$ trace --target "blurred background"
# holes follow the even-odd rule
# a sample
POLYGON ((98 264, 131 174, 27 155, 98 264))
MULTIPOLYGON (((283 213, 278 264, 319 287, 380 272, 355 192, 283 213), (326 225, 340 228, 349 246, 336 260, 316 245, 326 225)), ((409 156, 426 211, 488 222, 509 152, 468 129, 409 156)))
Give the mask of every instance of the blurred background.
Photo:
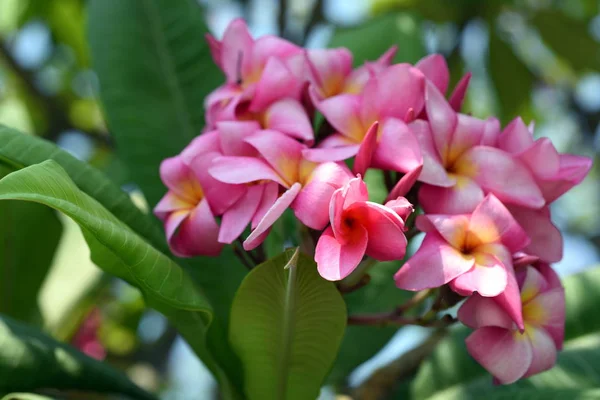
MULTIPOLYGON (((396 61, 414 62, 434 51, 446 55, 454 83, 468 70, 474 74, 463 111, 482 118, 497 114, 504 125, 519 114, 527 123, 535 121, 536 136, 549 136, 560 151, 596 157, 600 144, 600 2, 593 0, 457 0, 453 1, 431 0, 244 0, 236 1, 200 0, 210 30, 219 38, 232 18, 245 17, 254 35, 276 34, 311 48, 344 45, 354 50, 356 64, 376 58, 394 43, 400 48, 396 61)), ((99 168, 130 192, 142 208, 147 207, 143 198, 129 182, 127 170, 114 153, 114 146, 98 100, 98 80, 92 68, 86 37, 85 0, 0 0, 0 122, 32 135, 42 136, 99 168)), ((78 227, 63 217, 63 228, 59 249, 48 271, 37 277, 41 291, 26 311, 0 300, 0 312, 20 318, 25 313, 55 337, 72 343, 87 353, 123 369, 141 386, 160 393, 164 399, 186 399, 211 398, 212 378, 160 314, 146 309, 138 291, 121 282, 106 276, 89 261, 89 254, 78 227)), ((598 262, 600 245, 600 204, 598 170, 596 166, 587 180, 553 205, 553 218, 565 235, 565 258, 557 267, 562 276, 574 273, 598 262)), ((351 374, 349 385, 359 385, 375 368, 405 352, 425 337, 419 328, 403 328, 381 353, 351 374)), ((0 224, 10 224, 8 208, 0 208, 0 224)), ((34 221, 26 235, 29 245, 35 247, 34 221)), ((11 282, 0 267, 0 286, 11 282)), ((3 236, 4 248, 10 245, 9 238, 3 236)), ((324 390, 323 399, 334 395, 324 390)))

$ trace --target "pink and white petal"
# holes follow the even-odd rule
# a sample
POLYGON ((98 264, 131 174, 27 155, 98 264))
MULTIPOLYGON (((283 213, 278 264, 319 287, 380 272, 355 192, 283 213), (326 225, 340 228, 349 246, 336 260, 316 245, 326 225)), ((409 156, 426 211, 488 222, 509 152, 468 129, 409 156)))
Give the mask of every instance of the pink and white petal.
POLYGON ((418 180, 436 186, 449 187, 455 184, 455 179, 450 178, 442 162, 432 135, 432 132, 428 123, 422 120, 416 120, 409 125, 419 143, 423 162, 423 170, 418 180))
POLYGON ((414 207, 406 198, 402 197, 397 197, 396 199, 385 202, 385 207, 389 208, 395 212, 405 223, 407 219, 414 211, 414 207))
POLYGON ((471 356, 497 379, 501 384, 509 384, 514 382, 523 377, 529 368, 532 362, 533 356, 532 346, 526 336, 514 331, 499 327, 481 327, 466 338, 466 347, 471 356))
MULTIPOLYGON (((557 349, 562 349, 565 331, 565 293, 563 288, 554 288, 539 295, 529 304, 525 307, 532 305, 539 310, 543 310, 539 318, 534 322, 540 322, 543 327, 552 338, 557 349)), ((531 313, 531 309, 527 311, 531 313)))
POLYGON ((531 343, 532 350, 532 361, 529 368, 523 377, 528 377, 550 369, 556 364, 557 356, 557 350, 553 341, 549 334, 542 329, 537 329, 532 327, 526 332, 531 343))
POLYGON ((304 149, 302 153, 303 157, 307 160, 320 163, 335 161, 342 161, 350 158, 356 155, 361 145, 355 144, 350 145, 338 147, 328 147, 304 149))
POLYGON ((547 262, 557 262, 561 260, 563 256, 563 241, 561 232, 552 222, 550 218, 544 210, 534 210, 523 207, 515 206, 508 206, 509 210, 517 222, 523 229, 531 241, 523 250, 525 252, 547 262))
POLYGON ((452 187, 441 187, 425 184, 421 186, 418 196, 420 204, 426 213, 443 214, 462 214, 471 213, 484 198, 484 192, 478 184, 469 178, 461 177, 456 177, 456 184, 452 187))
POLYGON ((468 177, 474 180, 485 190, 492 193, 503 202, 525 206, 531 208, 540 208, 546 203, 540 190, 528 169, 520 162, 504 151, 495 148, 484 146, 475 146, 462 155, 455 164, 455 169, 457 174, 468 177))
POLYGON ((218 242, 229 244, 236 240, 250 223, 257 211, 260 204, 264 189, 264 185, 255 185, 248 188, 246 194, 224 213, 221 222, 218 238, 218 242))
POLYGON ((219 141, 219 133, 216 129, 211 131, 206 132, 198 136, 182 151, 180 155, 184 162, 189 165, 194 158, 210 153, 221 153, 221 149, 219 141))
POLYGON ((202 188, 203 193, 215 215, 221 215, 240 198, 245 194, 246 190, 245 185, 233 185, 224 183, 216 179, 210 175, 209 170, 213 165, 213 161, 220 156, 218 153, 209 153, 202 156, 197 157, 190 162, 190 167, 193 171, 199 182, 202 188))
POLYGON ((255 229, 258 224, 277 200, 279 195, 279 191, 280 185, 274 182, 269 182, 264 184, 264 190, 261 199, 260 203, 256 212, 252 219, 251 224, 251 228, 255 229))
POLYGON ((533 135, 520 117, 517 117, 507 125, 498 138, 498 147, 507 152, 513 154, 518 154, 523 152, 530 148, 534 143, 533 135))
POLYGON ((477 329, 486 326, 495 326, 511 330, 513 326, 513 321, 509 315, 491 298, 474 294, 465 301, 458 310, 457 316, 460 322, 473 329, 477 329))
POLYGON ((298 181, 299 177, 298 174, 300 162, 302 158, 302 151, 306 147, 294 139, 280 132, 273 130, 260 130, 244 140, 256 149, 268 164, 286 181, 288 185, 298 181))
POLYGON ((436 86, 441 93, 446 93, 450 77, 448 67, 444 57, 439 54, 432 54, 421 59, 415 66, 418 69, 423 72, 426 78, 436 86))
POLYGON ((360 143, 365 133, 360 117, 361 97, 357 95, 344 94, 328 98, 318 103, 317 107, 326 119, 339 133, 351 139, 355 143, 360 143))
POLYGON ((481 143, 487 125, 487 121, 482 120, 463 114, 457 114, 457 123, 447 150, 446 154, 440 153, 447 164, 445 165, 451 165, 467 150, 481 143))
POLYGON ((188 210, 195 205, 186 201, 185 201, 169 190, 162 198, 154 208, 153 212, 160 220, 164 221, 168 217, 170 213, 178 211, 188 210))
POLYGON ((226 156, 213 159, 213 164, 209 171, 210 175, 221 182, 233 184, 240 184, 263 180, 268 180, 276 182, 287 187, 287 183, 281 178, 271 166, 264 161, 260 159, 252 157, 246 157, 226 156))
POLYGON ((212 256, 217 256, 220 252, 223 246, 217 240, 219 229, 207 201, 203 200, 198 205, 189 215, 188 218, 184 219, 179 226, 177 232, 170 238, 169 243, 174 254, 183 257, 189 257, 201 255, 212 256))
POLYGON ((423 159, 418 141, 410 128, 402 120, 394 118, 388 118, 381 124, 381 135, 373 157, 372 163, 373 167, 382 169, 393 170, 401 172, 407 172, 413 170, 423 164, 423 159))
POLYGON ((519 285, 515 274, 514 269, 510 263, 505 263, 507 274, 507 282, 505 290, 499 295, 493 298, 493 299, 505 312, 509 316, 522 333, 525 328, 523 314, 523 310, 519 287, 519 285))
POLYGON ((540 261, 539 257, 527 254, 524 252, 518 252, 513 255, 513 261, 512 261, 514 269, 518 269, 522 267, 526 267, 540 261))
POLYGON ((335 236, 339 241, 344 242, 344 239, 342 223, 342 216, 344 208, 344 187, 339 189, 335 190, 331 198, 328 209, 329 213, 329 219, 331 226, 332 231, 335 236))
POLYGON ((258 112, 266 110, 268 106, 280 99, 288 97, 296 99, 299 99, 302 87, 302 81, 293 74, 285 65, 282 61, 274 57, 270 57, 267 62, 259 80, 256 84, 256 89, 251 101, 249 109, 252 112, 258 112))
MULTIPOLYGON (((168 214, 164 220, 164 224, 166 239, 170 246, 173 239, 179 227, 186 218, 188 218, 191 213, 192 209, 182 209, 168 214)), ((173 250, 173 248, 170 249, 173 250)))
POLYGON ((325 279, 332 281, 341 280, 350 274, 359 264, 364 256, 367 245, 367 232, 360 226, 356 226, 360 231, 355 235, 357 240, 350 243, 342 244, 336 240, 331 227, 328 227, 323 233, 318 241, 315 252, 315 259, 319 274, 325 279))
POLYGON ((474 257, 464 255, 452 247, 437 233, 428 233, 417 252, 410 258, 407 261, 394 276, 395 281, 397 286, 402 289, 414 291, 442 286, 472 268, 474 264, 474 257))
POLYGON ((243 19, 239 18, 231 22, 228 26, 223 36, 221 44, 221 49, 220 64, 226 76, 229 83, 235 82, 244 77, 239 75, 241 71, 242 74, 251 61, 250 58, 254 41, 249 33, 247 25, 243 19), (242 67, 240 72, 240 66, 242 67))
POLYGON ((396 64, 384 69, 381 73, 376 76, 371 78, 365 87, 363 93, 363 106, 361 112, 362 121, 367 121, 372 118, 381 119, 392 117, 400 119, 404 119, 410 109, 413 109, 414 113, 418 115, 422 109, 424 104, 424 89, 425 77, 421 71, 409 64, 396 64))
POLYGON ((353 218, 365 228, 368 234, 368 242, 366 252, 367 255, 377 260, 382 261, 400 260, 405 256, 407 241, 404 235, 404 221, 392 210, 379 204, 370 202, 354 203, 344 214, 353 218))
POLYGON ((532 267, 527 267, 526 272, 525 278, 521 288, 521 298, 523 305, 534 299, 542 292, 546 291, 547 287, 547 283, 543 276, 539 271, 532 267))
POLYGON ((485 244, 501 242, 505 246, 513 253, 521 250, 529 244, 530 240, 523 228, 519 225, 510 212, 499 199, 492 194, 488 194, 472 213, 469 225, 469 229, 470 233, 478 238, 480 242, 485 244))
POLYGON ((276 58, 285 61, 296 56, 301 56, 303 52, 303 49, 288 41, 272 35, 265 35, 256 40, 253 49, 251 62, 253 67, 261 67, 266 65, 271 58, 276 58))
POLYGON ((244 139, 261 129, 260 125, 255 121, 226 121, 217 123, 221 148, 224 156, 240 156, 255 157, 258 153, 254 148, 244 141, 244 139))
POLYGON ((294 200, 302 187, 300 183, 294 183, 287 191, 282 194, 267 212, 244 242, 243 245, 244 249, 248 251, 253 249, 260 245, 264 239, 264 233, 269 231, 271 227, 276 221, 281 216, 294 200))
POLYGON ((236 84, 227 84, 229 85, 224 85, 211 92, 204 100, 205 113, 207 125, 210 129, 214 129, 216 125, 215 124, 220 121, 233 121, 237 119, 237 111, 239 106, 245 101, 247 97, 252 91, 250 88, 243 89, 236 84))
POLYGON ((425 86, 425 105, 435 147, 442 158, 447 154, 458 119, 456 113, 448 103, 441 92, 432 84, 427 82, 425 86))
POLYGON ((534 143, 530 148, 519 154, 519 158, 532 172, 535 178, 546 179, 551 179, 559 173, 560 167, 560 157, 556 149, 549 138, 540 138, 534 142, 534 143))
POLYGON ((406 195, 412 188, 416 182, 418 178, 421 173, 423 166, 421 165, 416 168, 404 174, 392 189, 385 201, 391 201, 398 198, 406 195))
POLYGON ((548 204, 552 202, 576 185, 580 183, 590 171, 592 164, 591 158, 567 154, 562 154, 560 157, 560 169, 558 174, 551 180, 540 180, 538 181, 544 197, 548 204))
POLYGON ((334 191, 345 185, 352 176, 348 170, 332 162, 319 165, 313 172, 308 182, 302 189, 291 206, 294 211, 297 218, 305 225, 313 229, 320 230, 324 229, 329 220, 329 205, 334 191))
POLYGON ((347 209, 351 205, 358 202, 364 202, 368 201, 368 192, 366 184, 361 177, 357 177, 352 179, 344 186, 343 191, 343 196, 344 200, 343 205, 343 209, 347 209))
POLYGON ((175 194, 183 200, 195 204, 197 199, 202 197, 202 190, 199 182, 197 178, 190 167, 185 164, 181 155, 163 160, 160 166, 160 177, 164 184, 175 194))
POLYGON ((448 244, 457 249, 460 249, 464 247, 467 237, 469 222, 469 215, 452 215, 428 214, 426 215, 419 215, 416 221, 416 225, 418 229, 424 232, 430 232, 434 230, 440 234, 448 244))
POLYGON ((490 255, 478 254, 473 268, 457 277, 450 282, 449 286, 454 290, 461 294, 477 292, 484 297, 494 297, 499 295, 506 289, 507 283, 507 273, 503 264, 495 257, 490 255))
POLYGON ((305 54, 313 79, 325 97, 329 97, 340 93, 343 88, 344 82, 346 78, 352 71, 352 54, 347 48, 336 48, 332 49, 323 49, 307 50, 305 54))
POLYGON ((278 131, 295 138, 300 139, 310 144, 314 141, 314 135, 312 126, 308 116, 302 105, 298 100, 288 98, 274 102, 268 109, 265 114, 265 128, 278 131))
POLYGON ((556 272, 549 264, 544 262, 541 262, 533 266, 541 273, 548 284, 548 289, 554 289, 558 288, 563 289, 562 283, 559 276, 556 272))
POLYGON ((374 122, 368 130, 360 146, 354 162, 353 170, 354 174, 359 174, 363 176, 366 172, 366 170, 370 167, 377 143, 377 137, 379 126, 378 122, 374 122))
POLYGON ((457 112, 461 110, 462 106, 466 93, 472 75, 469 71, 469 73, 465 74, 457 84, 454 89, 449 99, 449 103, 453 110, 457 112))

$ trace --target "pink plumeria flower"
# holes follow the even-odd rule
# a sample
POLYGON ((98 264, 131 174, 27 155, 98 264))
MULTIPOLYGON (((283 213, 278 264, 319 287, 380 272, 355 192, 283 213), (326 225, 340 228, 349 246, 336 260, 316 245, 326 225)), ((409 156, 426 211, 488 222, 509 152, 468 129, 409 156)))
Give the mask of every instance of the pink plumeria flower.
POLYGON ((208 153, 194 159, 189 165, 185 163, 182 157, 178 156, 166 159, 161 163, 160 170, 161 178, 169 190, 154 209, 155 215, 163 221, 169 245, 173 253, 178 256, 187 257, 202 255, 217 256, 220 252, 223 246, 217 241, 219 229, 207 197, 206 188, 213 184, 220 186, 219 191, 226 191, 228 186, 215 181, 206 173, 212 159, 219 153, 208 153), (208 185, 202 184, 203 179, 208 185))
POLYGON ((412 206, 405 198, 400 198, 386 204, 382 205, 368 201, 368 193, 366 185, 360 177, 351 180, 343 187, 334 192, 329 207, 330 226, 323 232, 316 246, 315 259, 320 275, 326 279, 333 281, 340 280, 349 275, 359 264, 365 255, 381 261, 398 260, 402 259, 405 254, 407 242, 404 232, 404 220, 412 211, 412 206))
POLYGON ((472 214, 450 215, 426 215, 417 217, 417 227, 427 233, 423 242, 417 251, 394 276, 397 286, 406 290, 419 290, 438 287, 447 284, 460 295, 469 295, 477 291, 481 296, 491 297, 506 294, 508 302, 514 310, 515 293, 514 274, 511 255, 526 246, 529 240, 525 233, 502 203, 494 195, 488 195, 476 208, 472 214))
POLYGON ((507 204, 514 204, 536 209, 541 208, 544 204, 544 198, 534 178, 526 166, 510 154, 494 147, 499 131, 498 121, 493 119, 485 121, 455 112, 437 88, 431 82, 426 83, 426 105, 428 121, 417 120, 410 126, 420 142, 423 159, 423 169, 418 179, 424 183, 419 192, 419 201, 426 213, 448 214, 470 213, 483 199, 487 193, 491 193, 507 204))
POLYGON ((298 57, 292 59, 290 63, 297 74, 310 82, 314 105, 327 98, 342 94, 360 94, 369 79, 383 71, 391 62, 397 51, 397 47, 393 46, 375 62, 367 62, 362 66, 353 70, 352 66, 353 60, 352 54, 347 48, 323 49, 306 49, 302 58, 298 57))
POLYGON ((240 213, 231 218, 231 228, 225 218, 228 214, 224 215, 221 228, 227 235, 227 240, 233 240, 239 236, 247 224, 252 221, 252 232, 244 243, 244 249, 250 250, 262 243, 273 223, 291 206, 299 220, 313 229, 323 229, 327 223, 327 206, 334 191, 345 184, 352 176, 345 165, 331 162, 319 164, 305 160, 301 155, 306 146, 291 138, 277 131, 267 130, 258 130, 244 139, 245 145, 251 147, 256 154, 243 156, 227 156, 216 158, 209 171, 212 176, 222 182, 239 185, 247 185, 249 193, 262 191, 262 197, 256 194, 256 199, 243 198, 238 201, 240 213), (280 188, 284 188, 284 192, 280 194, 280 188))
POLYGON ((474 295, 467 300, 458 311, 458 317, 461 322, 475 330, 466 340, 467 349, 472 356, 495 377, 496 382, 508 384, 552 368, 556 362, 557 351, 561 349, 564 336, 565 306, 565 294, 558 277, 548 264, 539 264, 537 268, 528 267, 518 273, 523 324, 520 329, 508 313, 492 298, 474 295))
MULTIPOLYGON (((515 118, 502 132, 498 137, 497 147, 511 154, 520 160, 530 171, 541 191, 547 205, 582 181, 591 168, 592 162, 590 158, 567 154, 559 154, 548 138, 533 139, 533 133, 524 123, 521 118, 515 118)), ((548 262, 556 262, 562 259, 563 241, 559 229, 551 222, 549 206, 537 210, 517 205, 511 205, 507 207, 531 239, 531 243, 524 251, 537 256, 541 259, 548 262)))
POLYGON ((217 89, 206 98, 205 103, 207 123, 211 129, 218 120, 234 120, 240 111, 239 107, 252 113, 259 113, 264 111, 271 105, 277 101, 286 98, 299 100, 303 83, 286 64, 287 60, 297 55, 302 55, 303 51, 300 47, 274 36, 264 36, 256 40, 251 37, 245 22, 241 19, 236 19, 228 26, 221 42, 209 35, 207 37, 215 63, 222 69, 226 77, 226 83, 217 89))
POLYGON ((408 64, 397 64, 387 68, 377 75, 370 78, 360 95, 343 94, 326 99, 318 103, 317 107, 337 132, 324 140, 318 148, 305 150, 305 158, 317 162, 345 160, 356 155, 368 154, 371 167, 404 172, 412 171, 423 163, 418 142, 410 128, 406 125, 405 121, 411 119, 422 110, 424 99, 424 76, 419 70, 408 64), (379 123, 373 139, 369 140, 369 132, 375 123, 379 123))
MULTIPOLYGON (((445 58, 439 54, 432 54, 423 58, 415 65, 425 76, 442 94, 446 93, 449 85, 450 77, 450 73, 445 58)), ((472 74, 468 73, 463 76, 454 89, 449 99, 450 106, 456 111, 460 111, 470 80, 472 74)), ((426 115, 426 111, 424 108, 422 115, 419 116, 420 119, 427 119, 426 115)))

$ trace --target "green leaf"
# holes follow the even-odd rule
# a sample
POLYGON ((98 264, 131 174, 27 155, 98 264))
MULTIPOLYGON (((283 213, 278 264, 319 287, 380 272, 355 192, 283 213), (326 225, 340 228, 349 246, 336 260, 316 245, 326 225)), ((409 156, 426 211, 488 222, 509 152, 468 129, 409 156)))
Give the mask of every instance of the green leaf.
POLYGON ((205 343, 206 331, 212 319, 212 310, 208 302, 183 269, 169 258, 142 239, 103 207, 95 200, 79 190, 66 173, 56 162, 50 160, 43 163, 31 166, 15 172, 0 180, 0 200, 20 200, 37 202, 61 211, 78 223, 90 248, 92 261, 101 268, 110 273, 127 281, 141 290, 148 304, 167 315, 207 366, 216 376, 226 396, 231 396, 233 389, 224 373, 214 360, 205 343))
POLYGON ((79 160, 49 141, 33 136, 24 134, 0 124, 0 163, 18 169, 43 162, 49 159, 56 161, 69 175, 80 190, 97 200, 104 207, 137 233, 145 238, 161 250, 166 249, 164 238, 155 221, 149 216, 141 212, 132 202, 129 197, 101 172, 95 168, 79 160))
POLYGON ((394 57, 395 62, 415 62, 425 55, 420 26, 421 21, 414 14, 406 13, 391 13, 373 19, 357 27, 337 29, 328 47, 346 47, 354 54, 354 65, 360 65, 366 61, 373 61, 377 59, 393 45, 398 45, 398 54, 394 57))
POLYGON ((231 318, 230 342, 243 363, 245 376, 245 392, 249 399, 272 400, 313 399, 317 397, 321 386, 334 360, 341 341, 346 323, 346 313, 344 301, 333 283, 325 281, 318 273, 314 261, 303 255, 286 251, 281 255, 258 266, 249 273, 239 289, 233 304, 231 318))
MULTIPOLYGON (((16 202, 0 202, 0 313, 23 321, 41 323, 38 305, 38 293, 50 267, 62 233, 62 225, 54 211, 44 206, 32 203, 16 202)), ((10 172, 0 164, 0 178, 10 172)))
POLYGON ((600 69, 600 44, 589 35, 589 20, 583 20, 571 18, 567 14, 554 11, 537 11, 531 21, 538 29, 545 43, 559 56, 576 70, 585 72, 587 70, 592 71, 596 71, 600 69))
POLYGON ((144 391, 131 382, 127 377, 106 364, 85 355, 70 346, 59 342, 26 325, 6 317, 0 316, 0 392, 37 390, 35 389, 75 389, 89 391, 109 393, 121 393, 137 399, 154 399, 154 396, 144 391))
MULTIPOLYGON (((504 125, 518 115, 522 115, 528 111, 527 109, 530 103, 535 76, 529 69, 515 54, 513 49, 496 34, 492 32, 489 45, 489 69, 490 75, 495 87, 501 111, 501 121, 504 125)), ((525 116, 525 120, 529 119, 525 116)))
MULTIPOLYGON (((581 388, 592 388, 600 385, 600 337, 597 333, 600 329, 600 318, 595 318, 597 306, 600 301, 600 268, 594 268, 567 278, 563 282, 566 294, 565 350, 559 354, 558 365, 553 369, 544 373, 519 382, 516 387, 547 387, 562 388, 571 387, 574 381, 581 388)), ((438 397, 446 399, 445 395, 452 396, 471 394, 478 390, 492 390, 492 380, 488 373, 467 353, 464 341, 471 331, 463 327, 456 327, 448 338, 438 345, 435 351, 421 367, 413 384, 413 394, 415 399, 428 399, 435 394, 444 393, 438 397)))
POLYGON ((207 31, 198 1, 192 0, 183 0, 175 2, 168 0, 93 0, 88 3, 89 38, 94 69, 99 76, 101 98, 110 129, 116 141, 119 155, 128 166, 134 180, 141 188, 152 207, 166 191, 159 177, 159 164, 164 158, 176 155, 196 136, 200 133, 204 125, 203 103, 205 96, 224 79, 212 61, 209 48, 204 38, 207 31))
POLYGON ((36 394, 30 393, 11 393, 1 398, 3 399, 0 400, 53 400, 53 398, 36 394))

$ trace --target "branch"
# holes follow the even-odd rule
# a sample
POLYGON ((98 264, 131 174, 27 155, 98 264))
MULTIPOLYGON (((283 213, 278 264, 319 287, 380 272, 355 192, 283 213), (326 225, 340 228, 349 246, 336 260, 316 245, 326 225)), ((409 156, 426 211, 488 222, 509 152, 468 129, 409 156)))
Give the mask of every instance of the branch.
POLYGON ((395 385, 412 374, 421 365, 422 361, 430 355, 440 341, 445 337, 447 330, 442 328, 435 331, 424 343, 402 355, 385 366, 378 369, 364 382, 353 391, 352 398, 359 400, 374 400, 386 398, 394 388, 395 385))
POLYGON ((287 16, 288 4, 288 0, 280 0, 279 4, 278 19, 278 23, 279 33, 280 37, 285 38, 287 25, 287 16))
POLYGON ((307 24, 303 32, 302 39, 302 43, 305 44, 309 34, 314 28, 318 23, 325 21, 324 13, 323 0, 316 0, 314 5, 312 9, 312 12, 309 19, 307 24))
POLYGON ((407 317, 399 316, 395 311, 390 313, 383 313, 359 315, 352 315, 348 317, 348 324, 351 325, 376 326, 388 326, 392 325, 401 326, 412 325, 426 327, 444 328, 457 322, 457 320, 449 315, 445 315, 440 319, 435 319, 431 320, 423 317, 407 317))

